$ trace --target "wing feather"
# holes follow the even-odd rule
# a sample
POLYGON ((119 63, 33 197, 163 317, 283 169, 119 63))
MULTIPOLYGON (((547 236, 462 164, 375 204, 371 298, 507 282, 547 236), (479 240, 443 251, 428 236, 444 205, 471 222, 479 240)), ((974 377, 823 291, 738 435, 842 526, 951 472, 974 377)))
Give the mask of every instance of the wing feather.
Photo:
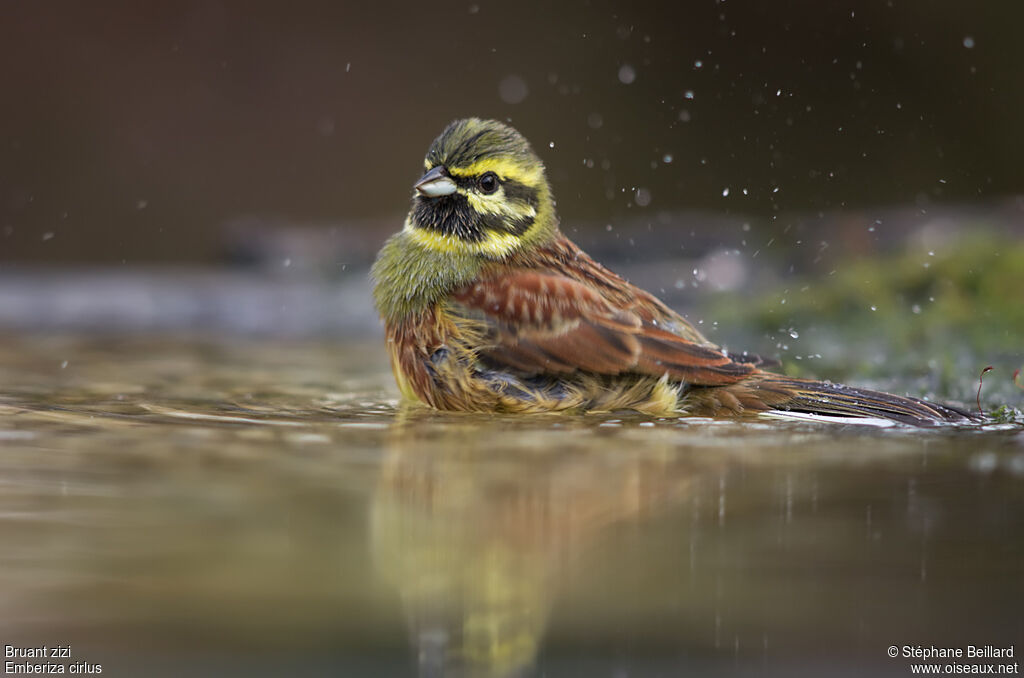
POLYGON ((466 309, 467 315, 484 318, 489 330, 489 346, 480 352, 490 362, 531 374, 566 374, 578 371, 614 375, 630 372, 659 377, 667 373, 672 378, 698 385, 718 385, 734 383, 753 372, 752 366, 734 361, 721 351, 695 342, 659 327, 646 309, 622 308, 585 283, 553 273, 522 269, 509 271, 493 278, 482 280, 457 291, 451 298, 466 309))

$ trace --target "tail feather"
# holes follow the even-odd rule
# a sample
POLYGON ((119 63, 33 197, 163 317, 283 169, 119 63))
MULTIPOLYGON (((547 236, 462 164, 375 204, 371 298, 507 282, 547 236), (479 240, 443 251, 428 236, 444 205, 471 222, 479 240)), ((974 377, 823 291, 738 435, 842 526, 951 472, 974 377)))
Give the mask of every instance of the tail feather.
POLYGON ((830 416, 879 419, 918 426, 945 423, 973 423, 980 420, 977 416, 956 407, 932 402, 908 396, 903 396, 827 382, 787 377, 761 371, 749 379, 733 385, 691 391, 694 402, 714 410, 724 408, 736 411, 777 411, 830 416))

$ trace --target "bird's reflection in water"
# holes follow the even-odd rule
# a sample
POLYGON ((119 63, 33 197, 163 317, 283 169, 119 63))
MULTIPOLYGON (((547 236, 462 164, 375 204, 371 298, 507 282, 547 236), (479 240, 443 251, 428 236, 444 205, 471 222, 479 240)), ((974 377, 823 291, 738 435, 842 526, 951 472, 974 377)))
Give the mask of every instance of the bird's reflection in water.
POLYGON ((478 449, 478 425, 471 420, 461 424, 448 422, 424 435, 423 425, 398 427, 371 507, 371 547, 376 568, 400 594, 421 676, 521 676, 529 673, 542 643, 549 614, 560 586, 586 565, 587 554, 611 523, 643 520, 684 498, 693 472, 675 451, 652 449, 622 454, 589 450, 585 440, 594 443, 593 429, 585 426, 566 435, 577 442, 569 449, 531 449, 528 431, 508 430, 508 449, 478 449))

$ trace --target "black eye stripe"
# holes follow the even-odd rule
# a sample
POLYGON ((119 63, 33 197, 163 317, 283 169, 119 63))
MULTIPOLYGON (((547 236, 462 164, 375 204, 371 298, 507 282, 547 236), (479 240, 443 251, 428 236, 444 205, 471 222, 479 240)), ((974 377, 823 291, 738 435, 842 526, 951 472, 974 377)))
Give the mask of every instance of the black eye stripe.
POLYGON ((509 179, 505 179, 502 183, 506 199, 513 202, 520 202, 531 206, 536 209, 539 205, 539 193, 537 189, 517 181, 509 179))
MULTIPOLYGON (((538 190, 518 181, 498 175, 499 181, 504 190, 505 198, 511 201, 525 203, 535 208, 539 207, 539 195, 538 190)), ((468 189, 474 189, 478 187, 482 175, 475 175, 465 176, 453 175, 451 177, 459 188, 468 189)))

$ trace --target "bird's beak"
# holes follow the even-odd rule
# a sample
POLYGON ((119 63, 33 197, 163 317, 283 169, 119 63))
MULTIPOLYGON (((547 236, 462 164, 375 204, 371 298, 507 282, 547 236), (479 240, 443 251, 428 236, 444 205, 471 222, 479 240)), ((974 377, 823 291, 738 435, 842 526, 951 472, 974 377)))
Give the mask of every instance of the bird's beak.
POLYGON ((456 191, 456 184, 450 177, 446 169, 443 165, 438 165, 424 174, 414 187, 421 195, 433 198, 449 195, 456 191))

